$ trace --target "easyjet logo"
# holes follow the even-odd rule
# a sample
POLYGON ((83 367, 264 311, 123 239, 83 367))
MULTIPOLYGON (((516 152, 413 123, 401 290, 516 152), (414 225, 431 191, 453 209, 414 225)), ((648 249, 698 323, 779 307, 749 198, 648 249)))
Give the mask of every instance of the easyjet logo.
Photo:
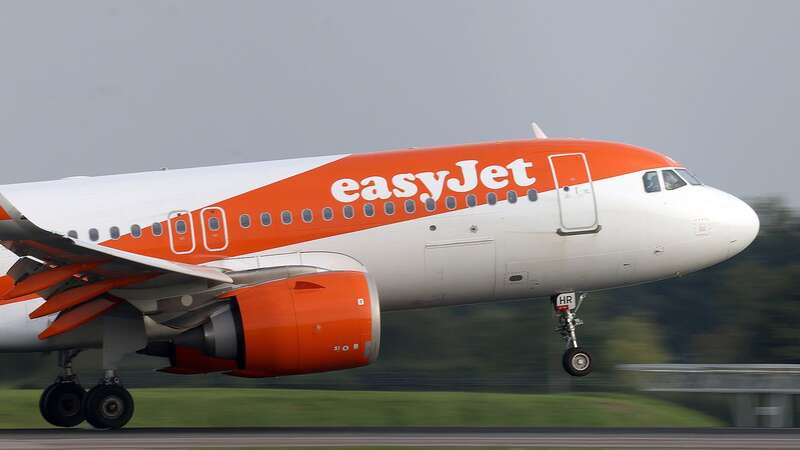
POLYGON ((359 180, 344 178, 335 181, 331 186, 331 193, 338 202, 349 203, 361 199, 368 201, 385 200, 392 197, 407 198, 419 195, 420 200, 424 202, 430 198, 438 201, 445 187, 452 191, 460 193, 472 191, 480 185, 492 190, 505 188, 512 180, 516 185, 522 187, 532 186, 537 179, 529 175, 528 170, 534 164, 519 158, 505 165, 489 165, 478 170, 478 160, 465 160, 454 163, 458 167, 454 171, 444 170, 433 172, 407 173, 399 173, 388 179, 381 176, 370 176, 359 180))

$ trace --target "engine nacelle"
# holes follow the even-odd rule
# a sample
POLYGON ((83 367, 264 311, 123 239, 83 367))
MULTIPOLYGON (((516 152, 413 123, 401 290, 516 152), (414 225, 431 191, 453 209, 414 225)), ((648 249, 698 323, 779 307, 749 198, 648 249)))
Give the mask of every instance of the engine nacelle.
POLYGON ((232 300, 226 306, 216 311, 205 324, 182 334, 175 339, 175 345, 199 348, 209 357, 237 362, 233 375, 253 377, 264 377, 319 372, 364 366, 374 361, 378 356, 380 337, 380 312, 378 294, 373 282, 366 273, 351 271, 337 271, 303 275, 236 290, 225 295, 232 300))

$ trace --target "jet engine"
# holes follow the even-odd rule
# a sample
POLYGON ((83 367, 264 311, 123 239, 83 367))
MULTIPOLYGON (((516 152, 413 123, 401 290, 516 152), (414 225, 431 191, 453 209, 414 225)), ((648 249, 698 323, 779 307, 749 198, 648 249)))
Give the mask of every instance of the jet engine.
MULTIPOLYGON (((374 361, 378 356, 380 336, 380 312, 378 294, 373 282, 366 273, 351 271, 332 271, 298 276, 234 290, 224 296, 228 301, 211 315, 206 323, 183 333, 174 339, 175 348, 191 348, 200 350, 209 362, 208 372, 231 369, 219 361, 235 361, 235 368, 229 372, 233 376, 264 377, 319 372, 364 366, 374 361)), ((201 359, 193 358, 193 370, 201 359)), ((180 369, 180 361, 175 361, 176 370, 180 369)))

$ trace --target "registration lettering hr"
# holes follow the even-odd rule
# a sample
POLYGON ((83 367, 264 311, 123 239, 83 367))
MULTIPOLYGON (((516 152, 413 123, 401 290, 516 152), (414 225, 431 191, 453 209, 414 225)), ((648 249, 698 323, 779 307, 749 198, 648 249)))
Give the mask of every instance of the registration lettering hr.
POLYGON ((528 169, 533 167, 533 163, 520 158, 505 165, 490 165, 478 170, 478 160, 465 160, 456 162, 457 170, 453 177, 448 169, 434 172, 402 173, 392 176, 389 180, 380 176, 368 176, 359 181, 351 178, 343 178, 336 181, 331 185, 331 193, 336 200, 343 203, 349 203, 361 199, 366 201, 385 200, 392 197, 401 198, 410 198, 419 194, 419 199, 424 202, 430 198, 438 201, 445 187, 454 192, 461 193, 472 191, 477 188, 479 184, 489 189, 501 189, 509 185, 509 176, 517 186, 526 187, 533 185, 537 179, 528 174, 528 169))

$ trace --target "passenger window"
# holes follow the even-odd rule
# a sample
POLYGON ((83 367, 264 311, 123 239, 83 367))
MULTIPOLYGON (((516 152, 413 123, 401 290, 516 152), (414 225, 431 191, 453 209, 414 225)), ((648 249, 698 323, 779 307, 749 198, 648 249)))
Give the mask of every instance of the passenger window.
POLYGON ((292 223, 292 214, 289 210, 285 210, 281 212, 281 220, 284 225, 287 225, 292 223))
POLYGON ((531 189, 527 191, 527 196, 529 200, 529 201, 533 202, 537 201, 538 197, 538 193, 535 189, 531 189))
POLYGON ((686 185, 686 182, 682 179, 672 170, 663 170, 662 173, 664 180, 664 185, 667 190, 672 190, 677 189, 686 185))
POLYGON ((508 191, 507 195, 507 199, 509 203, 513 203, 512 204, 517 202, 517 195, 515 191, 508 191))
POLYGON ((322 211, 324 221, 329 221, 333 219, 333 209, 329 207, 325 207, 322 211))
POLYGON ((436 203, 434 199, 429 197, 425 200, 425 204, 426 210, 430 212, 435 211, 436 207, 436 203))
POLYGON ((99 233, 97 229, 96 228, 92 228, 90 229, 89 230, 89 237, 91 241, 98 241, 99 239, 99 233))
POLYGON ((177 234, 185 234, 187 230, 186 222, 185 221, 181 219, 182 220, 177 220, 175 223, 175 227, 177 234))
POLYGON ((451 196, 447 196, 445 201, 446 205, 447 208, 451 210, 455 209, 457 205, 455 197, 451 196))
POLYGON ((73 230, 72 230, 67 233, 67 235, 70 237, 76 239, 78 238, 78 234, 77 231, 73 230))
POLYGON ((135 238, 140 238, 142 234, 141 228, 138 224, 134 224, 133 226, 132 224, 130 228, 131 232, 131 236, 135 238))
POLYGON ((116 226, 112 226, 109 231, 110 235, 111 238, 115 240, 119 239, 120 237, 120 231, 118 227, 116 226))
POLYGON ((661 187, 657 171, 651 171, 647 172, 643 175, 643 183, 645 192, 650 193, 657 192, 661 191, 661 187))
POLYGON ((271 215, 270 213, 264 212, 260 214, 260 221, 261 225, 265 227, 270 226, 272 222, 271 215))
POLYGON ((690 184, 693 185, 702 185, 702 182, 689 171, 690 170, 684 169, 676 169, 676 172, 685 180, 690 184))
POLYGON ((415 213, 416 204, 415 200, 411 199, 407 199, 405 202, 405 209, 406 213, 411 214, 415 213))
POLYGON ((151 227, 151 231, 154 237, 162 236, 163 230, 161 223, 155 222, 157 223, 153 223, 151 227))
POLYGON ((495 205, 497 202, 497 197, 495 193, 491 192, 487 194, 487 203, 490 205, 495 205))
POLYGON ((384 211, 386 215, 393 215, 395 212, 395 206, 393 202, 389 201, 385 203, 384 204, 384 211))
POLYGON ((475 207, 477 204, 477 200, 475 195, 471 194, 468 194, 466 198, 466 202, 469 207, 475 207))
POLYGON ((305 223, 309 223, 312 222, 313 218, 313 214, 311 210, 309 209, 303 209, 301 215, 302 219, 305 223))
POLYGON ((208 221, 208 227, 210 231, 218 231, 220 228, 220 223, 218 218, 214 217, 210 217, 208 221))
POLYGON ((240 226, 243 228, 249 228, 251 225, 251 219, 249 214, 241 214, 240 217, 240 226))
POLYGON ((366 203, 363 207, 363 211, 365 216, 368 217, 372 217, 374 214, 374 206, 370 203, 366 203))
POLYGON ((343 214, 346 219, 352 219, 354 216, 354 208, 350 205, 345 205, 343 208, 343 214))

